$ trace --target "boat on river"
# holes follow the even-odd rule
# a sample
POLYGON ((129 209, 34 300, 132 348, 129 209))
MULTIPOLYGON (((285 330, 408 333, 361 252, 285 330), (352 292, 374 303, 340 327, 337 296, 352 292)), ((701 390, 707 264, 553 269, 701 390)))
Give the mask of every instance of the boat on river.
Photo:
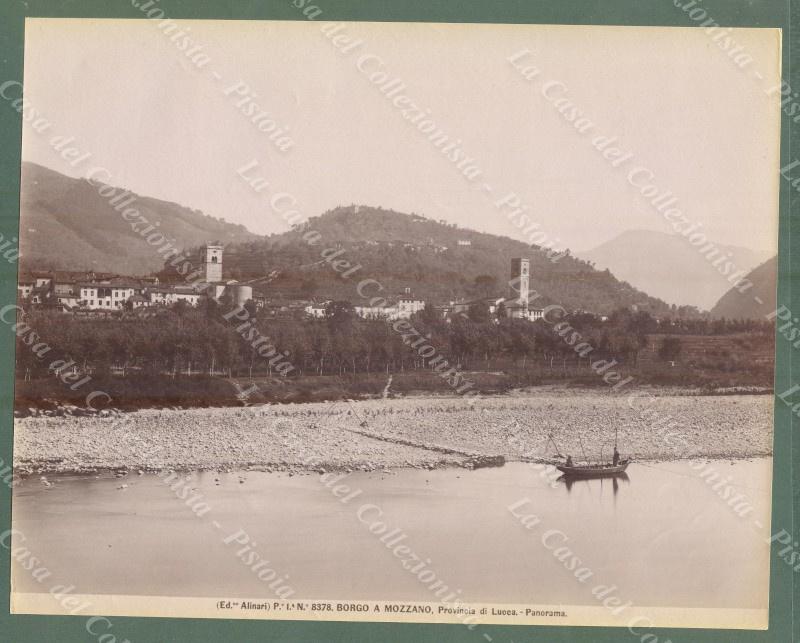
POLYGON ((631 460, 627 459, 625 460, 620 460, 616 465, 612 463, 598 463, 576 464, 569 466, 565 464, 558 464, 554 466, 567 477, 593 478, 617 476, 624 474, 631 460))
MULTIPOLYGON (((632 459, 621 459, 617 447, 617 430, 615 429, 613 460, 610 462, 602 460, 602 449, 601 453, 601 460, 597 462, 591 462, 587 460, 581 463, 573 463, 571 456, 562 456, 552 435, 547 436, 558 452, 560 457, 565 457, 566 461, 562 463, 557 462, 552 465, 567 478, 583 478, 581 479, 612 477, 625 475, 626 470, 632 459)), ((581 440, 581 449, 583 452, 583 445, 581 440)))

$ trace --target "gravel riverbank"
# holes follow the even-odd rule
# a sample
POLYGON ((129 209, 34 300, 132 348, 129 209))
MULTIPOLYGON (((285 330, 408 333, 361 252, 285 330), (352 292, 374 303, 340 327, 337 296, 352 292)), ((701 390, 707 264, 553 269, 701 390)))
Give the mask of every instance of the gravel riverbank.
POLYGON ((546 437, 552 434, 561 450, 580 460, 583 447, 590 458, 610 454, 616 426, 621 453, 638 459, 663 460, 682 458, 742 458, 772 454, 772 395, 687 396, 671 395, 610 396, 599 392, 580 391, 492 397, 477 400, 437 397, 251 407, 178 410, 146 410, 106 417, 28 417, 15 419, 15 469, 18 473, 85 472, 106 469, 147 470, 229 470, 250 468, 270 471, 377 470, 405 467, 471 466, 470 455, 503 455, 509 460, 551 459, 555 450, 546 437))

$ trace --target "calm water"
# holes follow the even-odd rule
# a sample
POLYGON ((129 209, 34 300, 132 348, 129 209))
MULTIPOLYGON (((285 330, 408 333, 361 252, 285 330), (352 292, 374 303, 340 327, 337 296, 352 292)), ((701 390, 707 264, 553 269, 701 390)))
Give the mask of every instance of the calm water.
MULTIPOLYGON (((365 504, 382 509, 381 521, 407 535, 403 541, 452 588, 460 588, 462 600, 471 601, 597 605, 589 591, 599 583, 618 585, 618 595, 641 606, 668 606, 761 608, 767 605, 770 459, 750 461, 712 463, 756 509, 743 519, 684 462, 630 466, 627 479, 585 481, 551 487, 529 464, 515 463, 492 469, 354 473, 341 481, 362 492, 344 503, 320 482, 319 474, 295 476, 251 472, 195 474, 189 486, 201 493, 212 510, 200 518, 157 476, 52 476, 50 489, 31 477, 14 491, 14 526, 26 535, 25 545, 54 573, 48 583, 74 584, 75 593, 233 597, 274 597, 270 590, 235 554, 240 547, 222 540, 242 529, 271 568, 288 575, 296 598, 415 600, 436 600, 356 515, 365 504), (559 530, 569 538, 567 545, 594 574, 588 583, 581 585, 541 542, 547 530, 559 530), (542 522, 527 531, 507 508, 526 496, 530 501, 519 513, 535 513, 542 522)), ((23 570, 15 569, 16 589, 23 592, 47 591, 23 570)), ((369 508, 361 515, 368 523, 378 518, 377 509, 369 508)))

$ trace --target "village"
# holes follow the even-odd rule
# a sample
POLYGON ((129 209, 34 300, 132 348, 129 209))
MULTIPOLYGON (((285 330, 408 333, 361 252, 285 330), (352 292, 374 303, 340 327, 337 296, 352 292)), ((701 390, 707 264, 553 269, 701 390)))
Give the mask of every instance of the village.
MULTIPOLYGON (((201 279, 197 281, 177 283, 154 276, 134 277, 87 271, 31 271, 20 274, 18 282, 18 303, 22 308, 48 310, 79 317, 114 318, 126 313, 145 313, 178 305, 198 308, 210 298, 220 303, 241 308, 250 302, 267 318, 320 319, 327 316, 331 300, 323 298, 315 300, 275 298, 254 289, 253 282, 263 282, 262 278, 245 283, 233 279, 223 280, 223 245, 209 242, 201 251, 200 258, 202 268, 201 279)), ((447 320, 453 315, 465 315, 474 306, 482 306, 494 317, 504 313, 509 318, 535 321, 543 317, 544 309, 530 307, 530 264, 528 259, 514 258, 511 263, 508 297, 498 295, 476 299, 462 299, 445 302, 428 302, 414 295, 410 286, 390 299, 376 297, 352 308, 355 315, 364 319, 406 319, 432 305, 439 318, 447 320)), ((360 295, 362 284, 365 289, 371 280, 364 280, 357 289, 360 295)))

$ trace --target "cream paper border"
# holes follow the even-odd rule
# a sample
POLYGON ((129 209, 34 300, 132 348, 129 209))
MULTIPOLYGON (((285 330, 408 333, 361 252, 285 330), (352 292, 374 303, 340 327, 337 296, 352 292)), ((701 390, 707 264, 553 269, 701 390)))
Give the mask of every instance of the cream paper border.
MULTIPOLYGON (((468 615, 440 613, 439 608, 453 608, 442 603, 424 602, 358 600, 312 600, 203 598, 109 595, 71 595, 76 601, 90 603, 91 611, 81 615, 102 614, 108 616, 165 617, 219 619, 375 622, 461 624, 473 629, 480 625, 544 625, 652 628, 663 627, 722 629, 766 630, 768 626, 768 609, 630 607, 625 613, 614 616, 611 609, 590 606, 472 603, 461 607, 475 609, 476 616, 466 622, 468 615), (563 611, 567 617, 525 615, 525 609, 540 611, 563 611), (368 611, 351 611, 337 610, 337 605, 365 605, 368 611), (517 616, 492 614, 492 610, 517 611, 517 616), (422 609, 430 608, 430 613, 393 611, 413 608, 422 609), (241 608, 246 603, 269 607, 265 608, 241 608), (312 610, 312 604, 324 608, 312 610)), ((11 600, 11 614, 63 615, 56 598, 47 593, 12 593, 11 600)))

